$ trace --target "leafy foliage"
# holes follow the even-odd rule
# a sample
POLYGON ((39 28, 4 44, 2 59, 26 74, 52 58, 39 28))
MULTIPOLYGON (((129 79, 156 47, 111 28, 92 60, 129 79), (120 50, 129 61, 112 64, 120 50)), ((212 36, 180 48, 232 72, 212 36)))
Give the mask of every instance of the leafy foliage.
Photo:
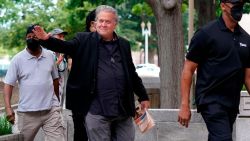
POLYGON ((12 132, 12 126, 7 120, 6 116, 4 115, 0 117, 0 135, 2 135, 11 134, 12 132))
POLYGON ((0 48, 4 48, 3 49, 10 54, 14 54, 19 51, 26 46, 24 40, 25 42, 26 27, 31 24, 38 23, 46 27, 48 26, 50 21, 52 21, 54 16, 52 11, 56 10, 56 8, 54 4, 49 0, 42 0, 40 1, 36 0, 30 1, 32 0, 17 0, 15 1, 8 1, 6 2, 4 7, 0 11, 4 15, 1 15, 1 22, 0 20, 1 26, 0 25, 1 31, 1 35, 0 39, 1 43, 0 44, 0 48), (48 21, 46 22, 43 21, 48 21))
MULTIPOLYGON (((4 54, 9 54, 12 56, 24 48, 26 44, 25 41, 26 27, 31 24, 37 23, 43 26, 48 32, 55 28, 59 27, 65 30, 69 33, 66 37, 66 39, 70 39, 74 36, 76 32, 84 31, 85 23, 85 18, 89 12, 99 5, 105 4, 110 5, 114 7, 118 10, 120 21, 123 21, 118 24, 117 30, 118 34, 129 40, 131 44, 133 50, 138 50, 144 47, 144 38, 141 33, 141 27, 140 25, 143 20, 145 22, 150 21, 152 24, 152 34, 149 38, 149 49, 156 49, 157 47, 156 25, 155 18, 153 14, 152 10, 148 4, 143 0, 116 0, 115 2, 111 0, 41 0, 0 0, 0 56, 4 54)), ((183 18, 182 16, 183 21, 185 44, 187 44, 188 9, 188 0, 183 0, 182 6, 183 18)), ((220 14, 219 0, 216 0, 217 11, 216 9, 217 16, 221 15, 220 14)), ((250 12, 250 3, 244 5, 244 12, 250 12)))
POLYGON ((0 34, 3 36, 0 36, 0 53, 6 53, 12 56, 24 48, 26 44, 25 41, 26 27, 31 24, 37 23, 43 26, 45 30, 49 32, 54 28, 59 27, 70 33, 66 37, 66 39, 70 39, 74 36, 76 32, 84 31, 85 23, 85 18, 89 12, 99 5, 104 4, 110 5, 116 8, 118 11, 121 21, 118 25, 117 31, 119 35, 123 36, 131 42, 132 48, 134 50, 138 50, 142 47, 144 47, 140 45, 144 44, 144 38, 141 34, 141 29, 140 25, 141 21, 151 21, 152 25, 152 35, 149 40, 149 48, 153 48, 157 47, 157 42, 154 17, 150 8, 143 0, 117 0, 114 4, 114 1, 108 0, 57 0, 55 3, 55 0, 17 0, 13 1, 9 0, 1 0, 0 9, 0 30, 0 34))

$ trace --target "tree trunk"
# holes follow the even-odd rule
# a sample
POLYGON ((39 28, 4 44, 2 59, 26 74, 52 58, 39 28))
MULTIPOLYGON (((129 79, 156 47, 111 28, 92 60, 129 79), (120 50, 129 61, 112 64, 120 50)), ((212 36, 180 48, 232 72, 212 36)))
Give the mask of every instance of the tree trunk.
POLYGON ((149 63, 153 64, 157 64, 157 62, 155 62, 155 56, 157 49, 155 48, 151 49, 149 49, 148 55, 148 59, 149 63))
POLYGON ((197 12, 198 16, 198 28, 199 28, 216 18, 216 1, 214 0, 195 0, 195 8, 197 12))
POLYGON ((147 0, 147 3, 152 7, 153 11, 156 18, 157 33, 158 37, 159 55, 159 61, 161 69, 160 76, 161 83, 160 90, 160 108, 178 108, 180 101, 180 78, 184 60, 184 46, 182 25, 181 12, 181 8, 182 0, 147 0))

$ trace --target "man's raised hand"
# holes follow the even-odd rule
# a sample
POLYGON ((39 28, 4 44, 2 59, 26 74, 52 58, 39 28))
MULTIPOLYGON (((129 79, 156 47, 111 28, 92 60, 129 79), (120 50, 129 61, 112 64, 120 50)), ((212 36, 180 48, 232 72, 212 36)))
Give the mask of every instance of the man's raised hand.
POLYGON ((43 40, 47 40, 49 38, 50 34, 46 33, 43 28, 37 25, 38 26, 35 26, 33 30, 32 30, 34 34, 35 34, 38 39, 43 40))

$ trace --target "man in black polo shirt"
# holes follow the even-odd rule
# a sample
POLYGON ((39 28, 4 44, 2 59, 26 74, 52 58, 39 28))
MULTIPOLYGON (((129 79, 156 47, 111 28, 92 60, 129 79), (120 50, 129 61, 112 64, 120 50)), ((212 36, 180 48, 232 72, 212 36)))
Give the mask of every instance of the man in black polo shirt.
POLYGON ((222 11, 222 15, 219 19, 209 23, 196 32, 191 41, 182 73, 181 86, 181 105, 178 120, 180 124, 187 127, 191 117, 189 97, 190 97, 190 89, 192 81, 192 76, 197 68, 197 77, 195 95, 195 99, 198 112, 200 112, 207 126, 209 132, 208 141, 232 141, 232 127, 237 115, 240 97, 240 92, 244 83, 248 89, 250 86, 250 37, 238 24, 242 16, 244 1, 240 0, 221 0, 220 6, 222 11))

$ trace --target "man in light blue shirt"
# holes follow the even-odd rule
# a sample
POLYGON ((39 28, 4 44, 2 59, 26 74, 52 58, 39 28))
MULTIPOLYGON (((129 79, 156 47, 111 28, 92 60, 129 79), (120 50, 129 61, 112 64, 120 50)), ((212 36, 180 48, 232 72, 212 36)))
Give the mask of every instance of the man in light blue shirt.
POLYGON ((10 103, 13 88, 17 81, 19 86, 19 99, 17 112, 18 118, 18 127, 20 131, 24 136, 24 141, 33 141, 35 136, 40 128, 41 126, 44 132, 46 140, 53 141, 64 141, 62 120, 61 111, 59 103, 58 91, 59 91, 58 75, 58 71, 54 62, 54 54, 50 51, 42 48, 39 44, 38 40, 32 31, 35 25, 32 25, 28 28, 26 36, 27 48, 15 55, 11 62, 8 70, 4 80, 5 85, 4 88, 4 96, 6 112, 7 117, 13 124, 15 120, 15 116, 10 103))

